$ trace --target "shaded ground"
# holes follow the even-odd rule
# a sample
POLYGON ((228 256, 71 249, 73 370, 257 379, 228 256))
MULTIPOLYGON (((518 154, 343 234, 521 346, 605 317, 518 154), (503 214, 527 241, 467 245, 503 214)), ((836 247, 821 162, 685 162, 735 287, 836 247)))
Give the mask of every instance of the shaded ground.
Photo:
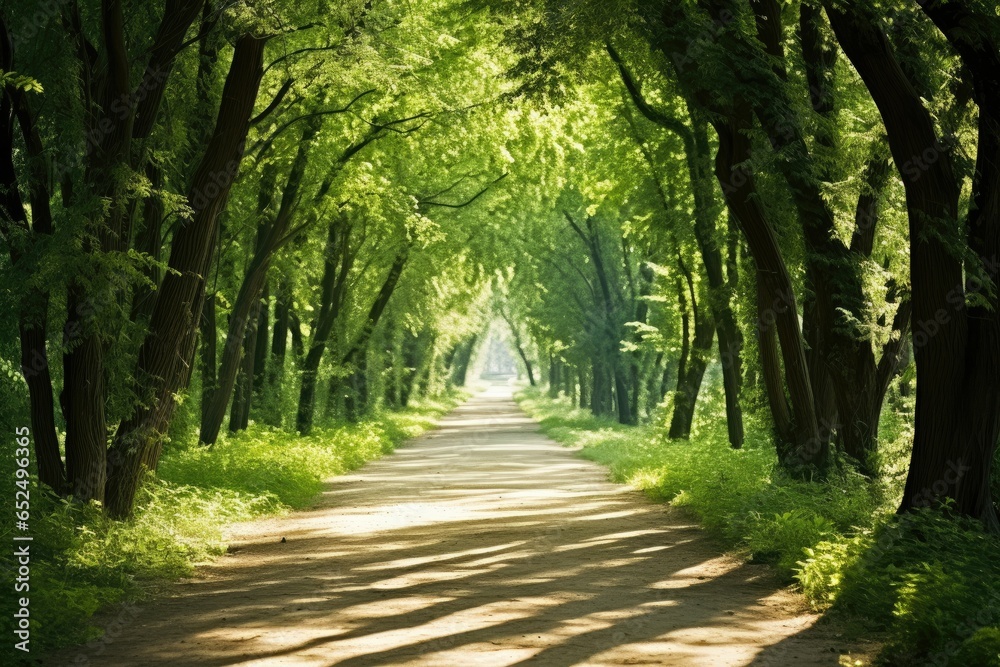
POLYGON ((547 439, 517 407, 507 386, 496 385, 441 420, 440 428, 355 473, 332 480, 315 509, 237 527, 230 554, 173 588, 170 596, 114 618, 106 642, 62 653, 47 664, 142 665, 448 666, 706 665, 836 665, 846 645, 806 610, 800 597, 782 589, 766 566, 744 564, 724 556, 702 531, 673 510, 606 480, 606 470, 547 439))

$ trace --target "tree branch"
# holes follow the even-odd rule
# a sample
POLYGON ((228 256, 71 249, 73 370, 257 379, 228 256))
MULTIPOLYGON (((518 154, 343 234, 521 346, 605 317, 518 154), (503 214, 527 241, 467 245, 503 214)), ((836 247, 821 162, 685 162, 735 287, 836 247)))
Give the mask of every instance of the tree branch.
POLYGON ((505 173, 500 176, 486 185, 486 186, 470 198, 464 202, 456 204, 443 202, 438 202, 430 200, 422 200, 418 201, 418 205, 422 207, 431 206, 436 206, 456 209, 465 207, 473 203, 488 191, 492 186, 501 181, 510 174, 505 173))
POLYGON ((687 153, 694 154, 694 139, 690 130, 684 123, 653 108, 644 98, 638 84, 627 69, 619 54, 609 42, 604 45, 610 57, 617 67, 623 82, 638 110, 650 121, 676 134, 683 141, 687 153))
POLYGON ((564 210, 563 213, 568 222, 571 227, 577 234, 588 248, 589 249, 590 245, 590 241, 588 237, 570 215, 567 211, 564 210))
POLYGON ((271 146, 281 133, 297 122, 318 116, 332 115, 346 112, 357 102, 364 97, 375 92, 375 89, 370 89, 359 94, 353 99, 343 108, 320 111, 302 115, 288 121, 273 131, 269 137, 256 143, 246 154, 250 154, 259 151, 258 160, 271 146))
POLYGON ((250 121, 250 125, 254 126, 263 120, 277 108, 284 99, 294 82, 294 78, 288 78, 283 84, 269 105, 250 121))
POLYGON ((152 131, 175 59, 182 48, 183 38, 203 7, 205 0, 168 0, 165 5, 163 17, 157 31, 143 77, 135 96, 138 100, 135 112, 135 119, 132 131, 133 138, 146 139, 152 131))

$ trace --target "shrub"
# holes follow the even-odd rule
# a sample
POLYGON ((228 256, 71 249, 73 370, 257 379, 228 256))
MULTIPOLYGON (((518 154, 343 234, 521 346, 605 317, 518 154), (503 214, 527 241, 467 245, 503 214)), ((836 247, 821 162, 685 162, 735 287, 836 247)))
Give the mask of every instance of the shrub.
POLYGON ((965 640, 948 663, 948 667, 962 667, 973 665, 984 667, 1000 667, 1000 627, 991 627, 978 629, 972 636, 965 640))

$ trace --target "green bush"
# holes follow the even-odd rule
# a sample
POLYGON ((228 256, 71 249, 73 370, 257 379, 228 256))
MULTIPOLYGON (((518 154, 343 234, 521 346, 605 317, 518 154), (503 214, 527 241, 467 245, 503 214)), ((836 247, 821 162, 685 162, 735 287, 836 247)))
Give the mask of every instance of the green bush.
POLYGON ((963 667, 973 665, 984 667, 1000 667, 1000 627, 980 628, 962 644, 948 663, 948 667, 963 667))
POLYGON ((353 469, 362 463, 383 453, 384 432, 378 423, 370 422, 336 429, 321 430, 308 437, 290 438, 286 432, 255 425, 246 431, 224 438, 210 449, 194 444, 169 451, 163 458, 158 473, 161 479, 177 484, 216 489, 224 489, 256 495, 273 496, 278 503, 292 507, 300 507, 309 502, 321 489, 323 479, 353 469))

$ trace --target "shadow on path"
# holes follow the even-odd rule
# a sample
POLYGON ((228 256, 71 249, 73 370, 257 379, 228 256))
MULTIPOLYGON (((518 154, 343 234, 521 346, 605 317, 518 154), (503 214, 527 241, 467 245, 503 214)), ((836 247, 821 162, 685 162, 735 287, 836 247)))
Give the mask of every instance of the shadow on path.
POLYGON ((569 665, 838 665, 837 641, 802 608, 801 599, 782 589, 765 566, 743 564, 722 555, 701 530, 665 505, 654 504, 633 491, 607 482, 605 470, 547 439, 512 401, 510 388, 496 384, 441 420, 439 429, 405 445, 393 455, 329 482, 319 504, 311 510, 241 526, 233 552, 176 587, 172 596, 149 604, 119 635, 98 649, 67 651, 48 664, 143 665, 457 666, 569 665))

